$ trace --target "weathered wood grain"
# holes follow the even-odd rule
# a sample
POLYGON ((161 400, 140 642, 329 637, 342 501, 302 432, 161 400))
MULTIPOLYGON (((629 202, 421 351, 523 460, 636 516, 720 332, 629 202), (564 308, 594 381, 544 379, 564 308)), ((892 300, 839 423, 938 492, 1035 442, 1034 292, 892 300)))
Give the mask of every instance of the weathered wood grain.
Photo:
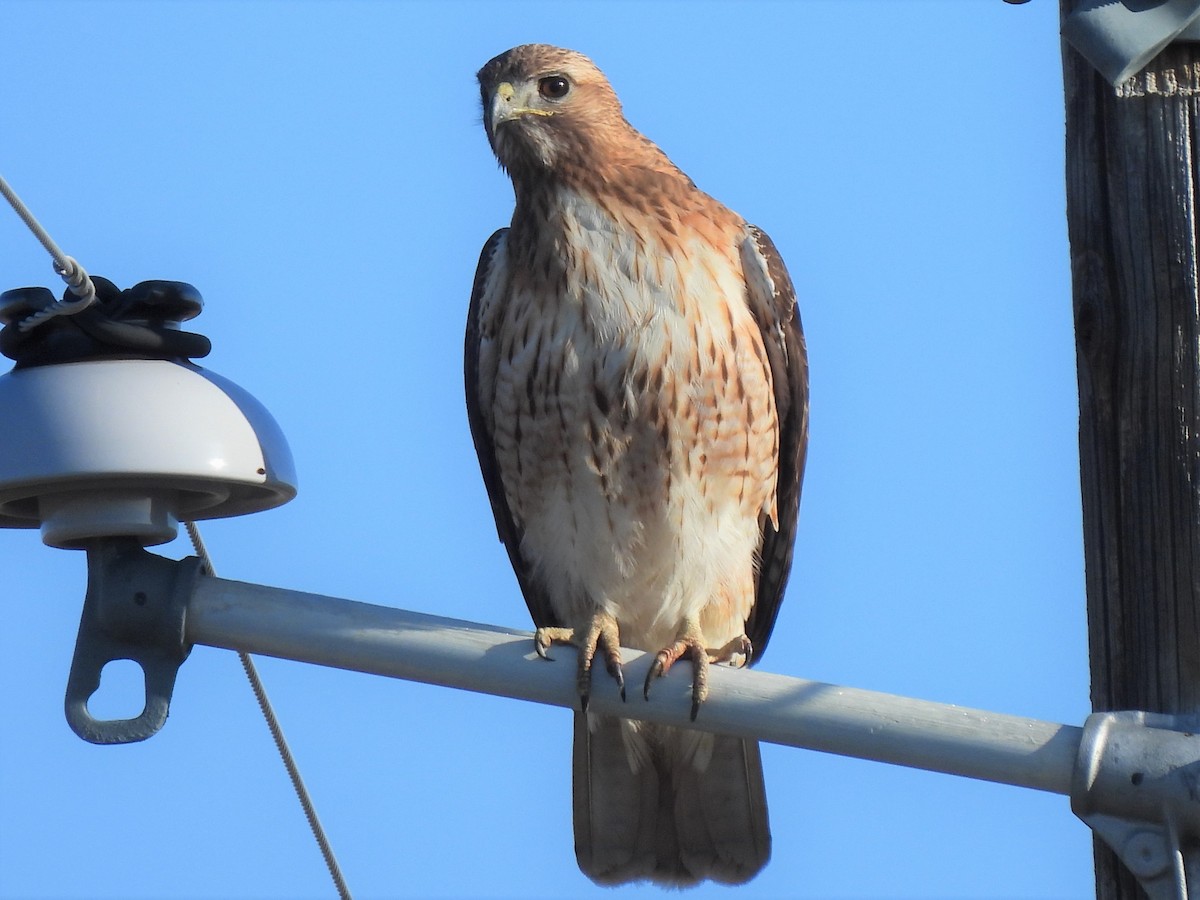
MULTIPOLYGON (((1067 206, 1071 253, 1080 401, 1080 451, 1093 709, 1200 712, 1200 298, 1197 274, 1197 125, 1200 120, 1200 44, 1173 44, 1134 77, 1114 89, 1069 45, 1064 44, 1067 206)), ((1144 896, 1138 884, 1104 844, 1096 843, 1097 897, 1111 900, 1144 896)), ((1064 15, 1074 0, 1062 0, 1064 15)))

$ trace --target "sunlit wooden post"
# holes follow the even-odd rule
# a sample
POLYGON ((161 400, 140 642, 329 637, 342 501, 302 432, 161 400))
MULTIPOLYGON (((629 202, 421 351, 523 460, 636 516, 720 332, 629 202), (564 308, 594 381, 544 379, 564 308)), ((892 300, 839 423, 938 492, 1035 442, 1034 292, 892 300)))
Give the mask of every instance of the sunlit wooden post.
MULTIPOLYGON (((1200 305, 1196 219, 1200 108, 1200 43, 1173 43, 1135 75, 1114 89, 1071 45, 1064 43, 1067 209, 1071 251, 1080 405, 1080 454, 1091 671, 1091 697, 1094 710, 1134 709, 1173 713, 1200 712, 1200 305)), ((1097 896, 1106 899, 1144 897, 1136 881, 1104 843, 1095 847, 1097 896)), ((1082 0, 1061 0, 1064 17, 1082 0)))

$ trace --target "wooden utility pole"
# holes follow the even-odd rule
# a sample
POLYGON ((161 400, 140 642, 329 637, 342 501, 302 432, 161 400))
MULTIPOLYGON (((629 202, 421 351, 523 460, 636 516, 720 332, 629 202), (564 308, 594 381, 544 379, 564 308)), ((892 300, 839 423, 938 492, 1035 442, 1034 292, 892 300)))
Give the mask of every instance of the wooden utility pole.
MULTIPOLYGON (((1200 43, 1173 43, 1134 76, 1114 89, 1074 48, 1064 42, 1067 208, 1071 254, 1080 402, 1080 455, 1093 710, 1132 709, 1172 713, 1200 713, 1200 293, 1198 287, 1197 204, 1200 180, 1200 43)), ((1145 896, 1136 881, 1104 843, 1095 845, 1097 897, 1110 900, 1145 896)), ((1081 0, 1061 0, 1064 17, 1081 0)))

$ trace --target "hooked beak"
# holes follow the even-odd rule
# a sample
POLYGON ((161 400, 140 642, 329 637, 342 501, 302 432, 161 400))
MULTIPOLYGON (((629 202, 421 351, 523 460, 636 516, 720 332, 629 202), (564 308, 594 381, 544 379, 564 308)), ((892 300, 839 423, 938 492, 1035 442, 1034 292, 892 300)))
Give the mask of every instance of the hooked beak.
POLYGON ((502 82, 496 88, 491 98, 490 111, 490 120, 493 129, 506 122, 526 116, 553 116, 555 111, 542 108, 536 108, 530 105, 536 95, 536 85, 531 84, 516 88, 509 82, 502 82))

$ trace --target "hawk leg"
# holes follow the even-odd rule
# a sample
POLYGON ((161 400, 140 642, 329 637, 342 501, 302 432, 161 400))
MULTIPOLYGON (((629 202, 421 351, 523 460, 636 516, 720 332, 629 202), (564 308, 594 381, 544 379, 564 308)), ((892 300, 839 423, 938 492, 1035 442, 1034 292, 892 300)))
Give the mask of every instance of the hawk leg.
POLYGON ((655 678, 665 676, 675 662, 685 656, 691 659, 693 666, 692 699, 690 718, 695 721, 701 704, 708 696, 707 676, 710 663, 731 662, 740 657, 740 666, 747 666, 752 656, 752 644, 745 634, 739 635, 714 651, 705 647, 699 624, 693 619, 685 619, 678 632, 674 643, 658 652, 647 674, 644 686, 644 696, 648 700, 651 684, 655 678))
POLYGON ((625 701, 625 685, 621 661, 618 625, 614 617, 606 612, 597 610, 588 622, 582 635, 578 634, 579 629, 555 627, 538 628, 535 632, 535 650, 543 659, 551 659, 549 649, 554 642, 574 644, 578 650, 577 688, 583 713, 587 711, 591 690, 591 672, 593 662, 598 652, 602 655, 608 673, 617 683, 622 701, 625 701))

